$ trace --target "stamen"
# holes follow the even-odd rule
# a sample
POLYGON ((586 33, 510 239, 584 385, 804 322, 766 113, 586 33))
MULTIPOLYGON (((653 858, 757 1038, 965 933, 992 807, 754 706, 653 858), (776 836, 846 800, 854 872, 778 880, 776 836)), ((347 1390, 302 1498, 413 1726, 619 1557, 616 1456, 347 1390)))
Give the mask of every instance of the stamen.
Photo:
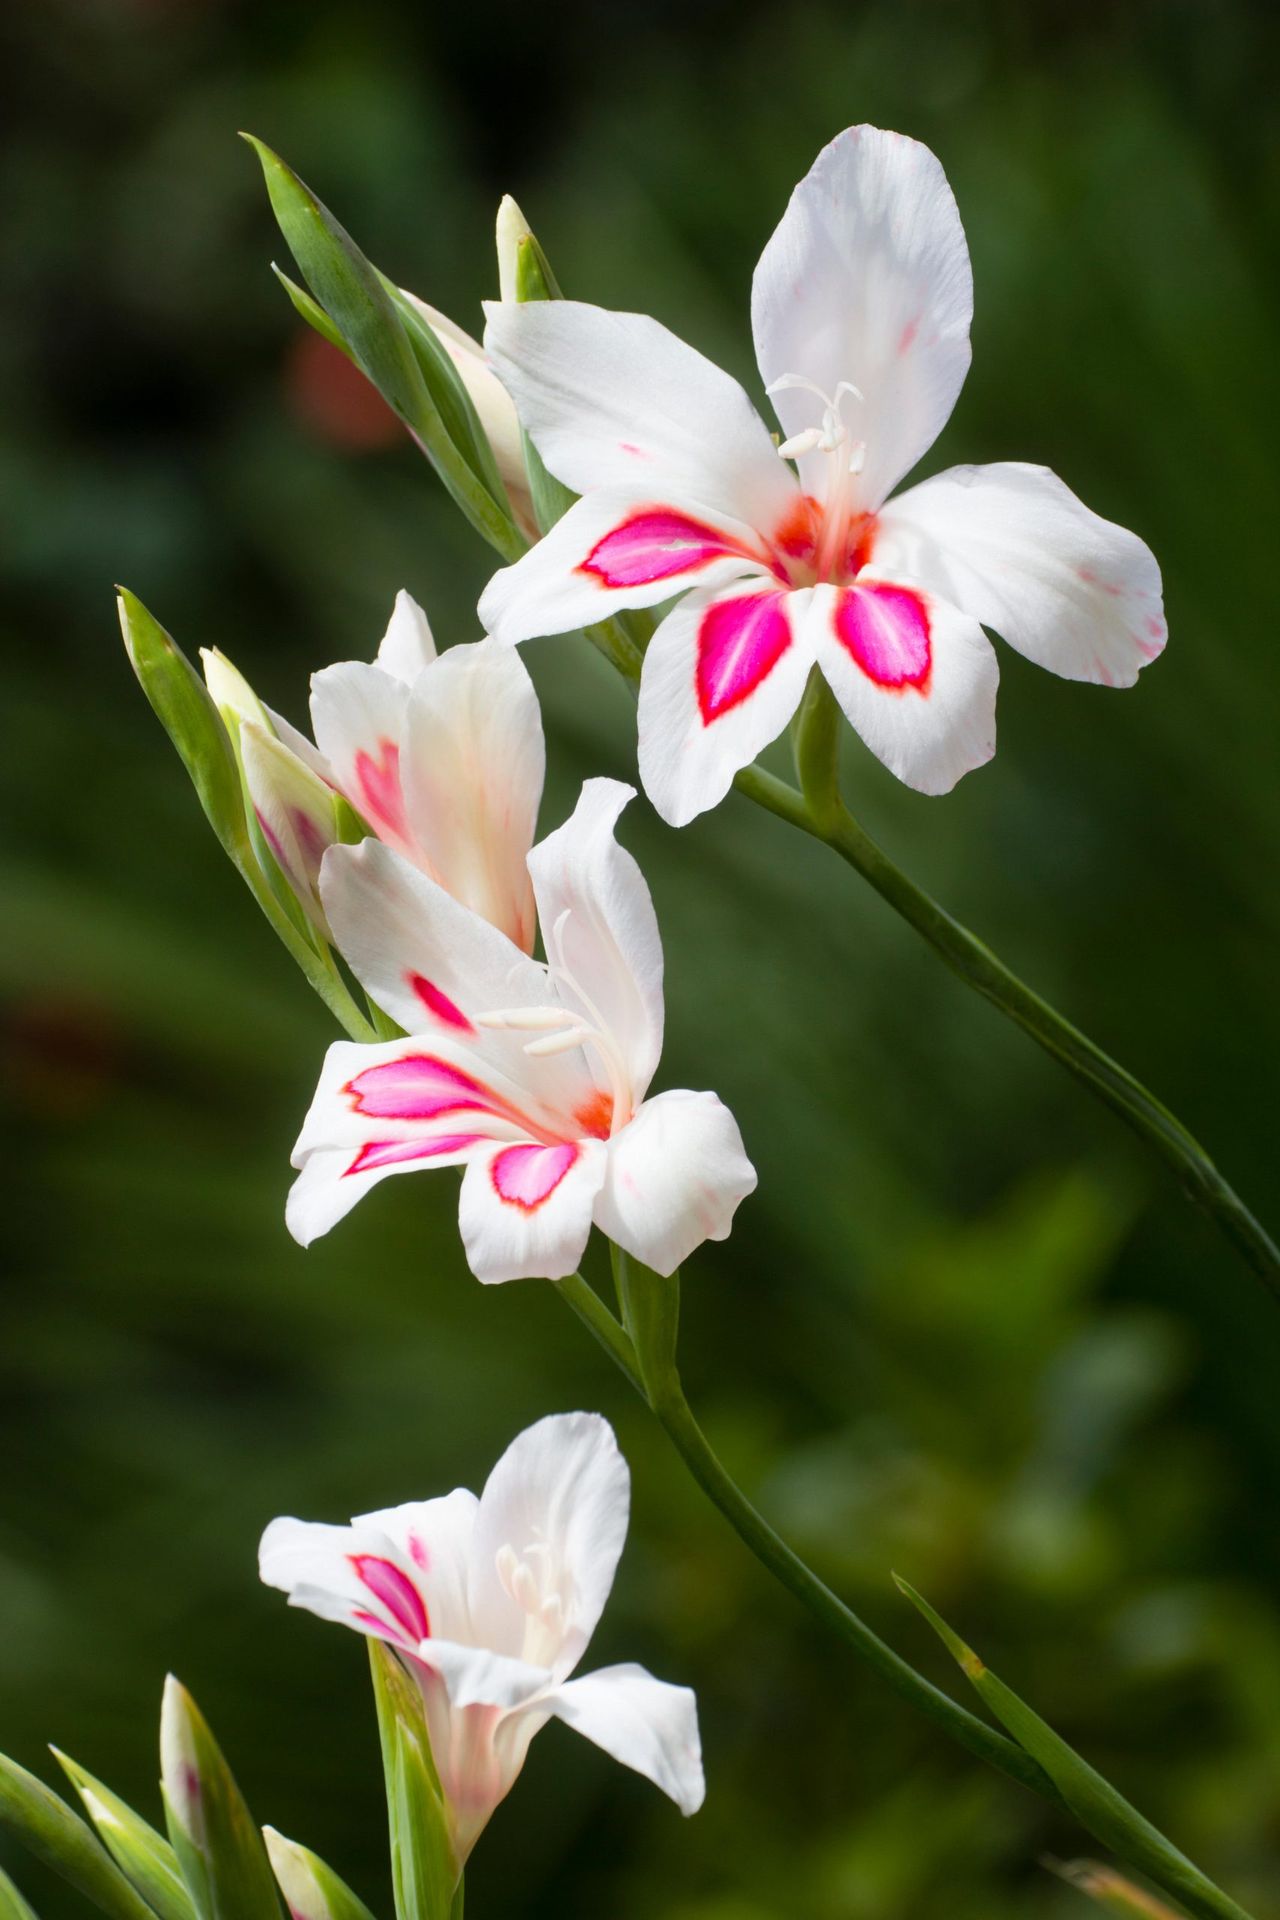
POLYGON ((472 1024, 485 1028, 524 1031, 548 1031, 563 1027, 572 1017, 564 1008, 550 1006, 501 1009, 475 1015, 472 1024))
POLYGON ((553 1033, 544 1038, 526 1043, 522 1051, 529 1057, 543 1058, 569 1051, 584 1043, 599 1038, 592 1029, 578 1026, 561 1033, 553 1033))
POLYGON ((810 427, 799 432, 777 446, 778 456, 785 460, 797 458, 818 448, 822 441, 822 434, 818 428, 810 427))

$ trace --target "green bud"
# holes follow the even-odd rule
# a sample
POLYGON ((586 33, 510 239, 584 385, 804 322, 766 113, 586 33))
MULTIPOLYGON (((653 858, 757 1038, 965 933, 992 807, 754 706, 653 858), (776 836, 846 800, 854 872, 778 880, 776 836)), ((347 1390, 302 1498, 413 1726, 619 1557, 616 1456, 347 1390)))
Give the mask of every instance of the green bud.
POLYGON ((394 1895, 398 1920, 446 1920, 460 1875, 445 1805, 432 1758, 424 1705, 418 1688, 393 1652, 382 1642, 371 1638, 368 1642, 383 1757, 394 1895))
POLYGON ((189 1693, 170 1675, 165 1684, 161 1718, 161 1772, 170 1841, 199 1920, 279 1920, 279 1901, 263 1841, 214 1738, 189 1693))
POLYGON ((374 1920, 368 1908, 315 1853, 289 1840, 268 1825, 263 1833, 270 1862, 292 1920, 374 1920))
POLYGON ((276 219, 319 309, 340 337, 355 364, 365 373, 431 460, 454 499, 481 534, 506 558, 515 558, 525 545, 503 503, 491 453, 465 388, 442 345, 396 286, 376 269, 320 200, 265 144, 246 134, 260 161, 276 219))
POLYGON ((194 1908, 184 1886, 172 1847, 144 1820, 108 1788, 54 1746, 51 1750, 74 1786, 97 1833, 119 1867, 161 1920, 194 1920, 194 1908))
POLYGON ((0 1756, 0 1827, 10 1832, 30 1853, 61 1876, 112 1920, 154 1920, 153 1914, 96 1839, 90 1828, 38 1779, 4 1756, 0 1756))
POLYGON ((141 686, 184 763, 207 817, 227 852, 239 865, 250 853, 240 778, 232 743, 210 693, 179 648, 131 592, 118 589, 119 616, 126 649, 141 686))

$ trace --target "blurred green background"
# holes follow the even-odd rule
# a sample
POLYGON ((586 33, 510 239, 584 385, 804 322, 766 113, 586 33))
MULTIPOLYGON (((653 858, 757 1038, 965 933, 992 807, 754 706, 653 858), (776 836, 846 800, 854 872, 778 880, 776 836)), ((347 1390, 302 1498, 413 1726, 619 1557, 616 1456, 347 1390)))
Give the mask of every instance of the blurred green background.
MULTIPOLYGON (((440 639, 469 639, 489 560, 414 452, 312 347, 267 271, 282 251, 241 126, 279 147, 385 269, 478 332, 498 194, 515 191, 572 293, 653 312, 753 383, 745 302, 753 260, 818 146, 858 118, 902 128, 936 148, 958 193, 977 272, 974 370, 931 468, 959 459, 1036 458, 1153 545, 1166 570, 1171 647, 1128 696, 1056 682, 1002 648, 1001 752, 945 802, 909 794, 853 745, 846 777, 854 809, 904 865, 1173 1105, 1276 1229, 1276 522, 1277 38, 1270 9, 1225 4, 413 7, 383 1, 45 0, 10 14, 0 208, 6 698, 2 867, 6 1274, 0 1284, 0 1747, 50 1776, 49 1738, 154 1815, 158 1692, 173 1667, 202 1701, 260 1818, 321 1849, 384 1917, 390 1911, 374 1728, 361 1647, 257 1586, 257 1533, 278 1512, 328 1518, 481 1479, 518 1426, 548 1410, 585 1404, 613 1417, 635 1472, 633 1536, 591 1662, 633 1657, 699 1688, 711 1797, 694 1822, 562 1728, 548 1730, 474 1860, 467 1911, 478 1920, 1035 1920, 1087 1910, 1037 1862, 1082 1850, 1079 1831, 949 1747, 807 1621, 698 1498, 639 1405, 543 1284, 481 1291, 463 1267, 449 1177, 393 1181, 308 1254, 283 1229, 289 1151, 331 1029, 214 844, 119 649, 110 586, 126 580, 188 650, 219 644, 296 720, 312 667, 373 651, 399 585, 426 603, 440 639)), ((667 944, 669 1042, 659 1084, 715 1086, 737 1112, 762 1181, 729 1242, 700 1254, 686 1276, 685 1368, 691 1395, 732 1468, 827 1578, 943 1685, 961 1685, 888 1576, 907 1574, 1021 1691, 1264 1920, 1280 1912, 1280 1438, 1275 1307, 1118 1123, 943 970, 852 874, 736 800, 677 836, 637 804, 624 829, 652 884, 667 944)), ((549 826, 588 773, 634 774, 633 710, 621 685, 581 642, 527 648, 550 728, 549 826)), ((15 1868, 46 1920, 82 1910, 24 1861, 15 1868)))

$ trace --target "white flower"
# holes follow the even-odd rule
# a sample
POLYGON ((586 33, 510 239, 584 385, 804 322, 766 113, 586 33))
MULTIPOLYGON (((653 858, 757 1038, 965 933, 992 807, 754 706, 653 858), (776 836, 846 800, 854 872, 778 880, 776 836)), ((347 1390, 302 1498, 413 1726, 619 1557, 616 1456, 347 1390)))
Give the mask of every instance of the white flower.
POLYGON ((636 862, 614 839, 614 824, 634 790, 612 780, 587 781, 573 817, 534 848, 528 860, 547 957, 543 966, 389 849, 373 841, 331 850, 324 862, 321 895, 339 947, 371 997, 408 1032, 405 1038, 376 1046, 333 1044, 293 1156, 300 1172, 286 1207, 289 1228, 304 1245, 330 1228, 380 1179, 425 1167, 462 1165, 459 1223, 471 1269, 481 1281, 564 1277, 578 1265, 593 1222, 640 1262, 667 1275, 703 1240, 726 1238, 737 1205, 757 1184, 733 1117, 714 1094, 674 1090, 646 1098, 662 1050, 662 949, 651 897, 636 862))
POLYGON ((556 1716, 659 1786, 689 1815, 705 1797, 695 1703, 692 1691, 658 1681, 637 1665, 619 1665, 571 1680, 612 1587, 629 1519, 630 1475, 606 1420, 580 1412, 545 1418, 518 1436, 493 1469, 479 1499, 467 1490, 358 1517, 348 1528, 278 1518, 265 1530, 260 1549, 261 1579, 288 1593, 291 1603, 385 1640, 398 1651, 422 1690, 433 1757, 450 1816, 458 1868, 519 1773, 533 1734, 556 1716))
POLYGON ((259 702, 240 674, 219 654, 203 654, 209 691, 237 731, 245 782, 263 835, 312 920, 328 933, 318 891, 323 854, 338 837, 331 796, 337 791, 375 834, 528 951, 535 936, 533 898, 525 862, 533 837, 545 770, 545 749, 539 708, 530 678, 514 650, 490 639, 452 647, 438 656, 424 611, 401 590, 374 664, 351 660, 313 674, 310 706, 316 744, 259 702))
POLYGON ((1142 540, 1092 513, 1047 469, 1014 463, 953 469, 890 498, 945 425, 969 367, 973 279, 958 211, 938 160, 918 142, 867 126, 839 134, 798 186, 756 269, 751 310, 758 366, 786 437, 778 447, 741 386, 650 318, 568 302, 490 305, 486 347, 548 469, 582 497, 536 548, 492 580, 479 605, 486 629, 509 641, 569 630, 623 607, 647 607, 683 595, 658 628, 645 659, 639 706, 639 766, 650 799, 669 822, 681 825, 722 798, 735 775, 788 723, 815 663, 865 743, 904 782, 940 794, 994 753, 997 666, 984 623, 1029 657, 1065 677, 1127 687, 1166 641, 1158 566, 1142 540))

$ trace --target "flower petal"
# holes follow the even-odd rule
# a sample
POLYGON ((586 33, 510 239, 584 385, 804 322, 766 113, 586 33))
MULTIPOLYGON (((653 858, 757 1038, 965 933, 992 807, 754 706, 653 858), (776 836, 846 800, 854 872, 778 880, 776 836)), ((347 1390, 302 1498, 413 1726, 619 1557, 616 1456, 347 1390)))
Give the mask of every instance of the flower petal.
POLYGON ((998 633, 1025 656, 1063 677, 1122 687, 1133 685, 1141 668, 1161 653, 1167 636, 1157 561, 1140 537, 1094 514, 1047 468, 1019 463, 957 467, 922 483, 890 502, 878 519, 876 565, 900 567, 998 633))
POLYGON ((688 594, 657 628, 646 654, 639 698, 639 769, 646 794, 662 817, 673 826, 682 826, 724 798, 736 774, 784 729, 798 706, 813 657, 805 616, 809 590, 788 593, 754 582, 729 591, 704 590, 688 594))
POLYGON ((404 799, 410 833, 434 877, 454 897, 500 929, 518 947, 530 952, 535 936, 534 901, 525 859, 532 845, 545 770, 545 749, 538 701, 526 668, 514 649, 492 640, 450 648, 427 672, 420 673, 410 693, 405 728, 404 799))
POLYGON ((519 1142, 478 1151, 468 1164, 460 1192, 459 1223, 469 1265, 476 1278, 486 1285, 533 1277, 561 1280, 577 1268, 589 1235, 594 1201, 605 1173, 606 1151, 600 1140, 586 1139, 545 1145, 538 1142, 519 1142))
POLYGON ((548 1670, 477 1645, 433 1638, 419 1650, 422 1663, 439 1675, 445 1686, 450 1706, 457 1711, 476 1706, 496 1707, 505 1711, 519 1710, 544 1692, 554 1679, 548 1670))
POLYGON ((598 1414, 579 1412, 545 1417, 518 1435, 491 1471, 482 1494, 473 1538, 468 1592, 475 1639, 515 1657, 523 1657, 531 1633, 530 1616, 499 1572, 501 1558, 509 1548, 518 1561, 528 1559, 552 1605, 547 1611, 560 1626, 559 1646, 543 1635, 545 1663, 559 1680, 570 1673, 589 1641, 611 1589, 628 1528, 630 1504, 630 1473, 608 1422, 598 1414))
POLYGON ((412 853, 401 785, 400 753, 408 687, 379 666, 348 661, 323 669, 312 676, 311 712, 317 748, 331 770, 333 778, 350 803, 381 838, 412 853))
POLYGON ((713 513, 768 528, 785 512, 795 486, 774 448, 769 432, 739 383, 651 318, 563 300, 522 304, 488 302, 485 346, 547 468, 580 495, 605 486, 654 493, 656 497, 702 501, 713 513))
POLYGON ((376 1526, 357 1522, 346 1528, 283 1518, 272 1521, 261 1538, 258 1569, 264 1583, 287 1592, 290 1604, 389 1641, 411 1653, 431 1631, 430 1611, 415 1567, 404 1559, 390 1539, 376 1526))
POLYGON ((293 1152, 293 1163, 301 1170, 286 1203, 286 1224, 304 1247, 335 1224, 371 1187, 393 1174, 466 1162, 478 1153, 487 1157, 490 1144, 513 1145, 545 1137, 548 1120, 534 1093, 508 1076, 480 1051, 443 1034, 409 1036, 373 1047, 338 1041, 328 1049, 317 1090, 293 1152))
POLYGON ((376 665, 401 682, 411 686, 423 668, 436 660, 437 652, 426 613, 407 590, 401 589, 396 596, 391 617, 376 656, 376 665))
POLYGON ((864 570, 853 588, 815 588, 808 618, 817 660, 847 718, 873 753, 906 784, 926 794, 944 794, 967 772, 989 759, 994 751, 998 668, 994 653, 978 622, 932 594, 899 580, 872 579, 864 570))
POLYGON ((428 1609, 432 1637, 464 1641, 471 1631, 466 1588, 472 1541, 479 1504, 476 1495, 463 1487, 447 1495, 356 1516, 352 1524, 356 1530, 377 1532, 391 1542, 405 1567, 411 1567, 428 1609))
MULTIPOLYGON (((898 134, 863 125, 845 130, 823 150, 796 189, 758 264, 753 285, 752 316, 759 370, 768 387, 785 375, 801 376, 834 398, 839 382, 854 383, 862 395, 846 394, 840 412, 852 443, 865 442, 864 465, 854 484, 859 504, 874 510, 934 441, 954 406, 969 364, 973 285, 968 251, 956 204, 939 161, 924 145, 898 134)), ((823 401, 798 386, 775 394, 776 409, 788 437, 820 423, 823 401)), ((822 494, 832 467, 828 455, 816 451, 800 457, 801 476, 807 491, 822 494)))
POLYGON ((247 719, 240 724, 239 741, 244 778, 259 827, 288 883, 314 926, 327 938, 328 930, 319 896, 319 875, 323 855, 336 837, 335 797, 331 788, 279 738, 247 719))
POLYGON ((669 1275, 706 1239, 723 1240, 728 1236, 737 1206, 757 1185, 757 1175, 746 1154, 735 1118, 714 1093, 672 1090, 645 1102, 630 1124, 609 1140, 607 1177, 595 1204, 595 1221, 604 1233, 639 1261, 662 1275, 669 1275))
POLYGON ((703 1804, 705 1788, 695 1696, 690 1689, 659 1681, 638 1665, 626 1664, 607 1668, 568 1682, 544 1698, 543 1705, 618 1761, 649 1779, 673 1800, 687 1817, 703 1804))
MULTIPOLYGON (((614 1090, 591 1049, 591 1064, 602 1086, 633 1108, 641 1101, 660 1057, 664 1022, 662 946, 650 892, 635 859, 615 838, 616 821, 636 790, 618 781, 596 778, 584 783, 574 815, 533 849, 529 861, 547 958, 557 976, 560 1001, 580 1010, 584 1025, 599 1028, 619 1056, 628 1084, 614 1090)), ((614 1125, 622 1125, 631 1114, 614 1112, 614 1125)))
POLYGON ((481 597, 478 612, 483 627, 503 641, 518 641, 541 635, 567 632, 599 621, 618 609, 654 606, 689 586, 722 584, 769 565, 763 545, 749 525, 672 496, 609 487, 590 494, 573 505, 541 541, 513 565, 494 574, 481 597))

